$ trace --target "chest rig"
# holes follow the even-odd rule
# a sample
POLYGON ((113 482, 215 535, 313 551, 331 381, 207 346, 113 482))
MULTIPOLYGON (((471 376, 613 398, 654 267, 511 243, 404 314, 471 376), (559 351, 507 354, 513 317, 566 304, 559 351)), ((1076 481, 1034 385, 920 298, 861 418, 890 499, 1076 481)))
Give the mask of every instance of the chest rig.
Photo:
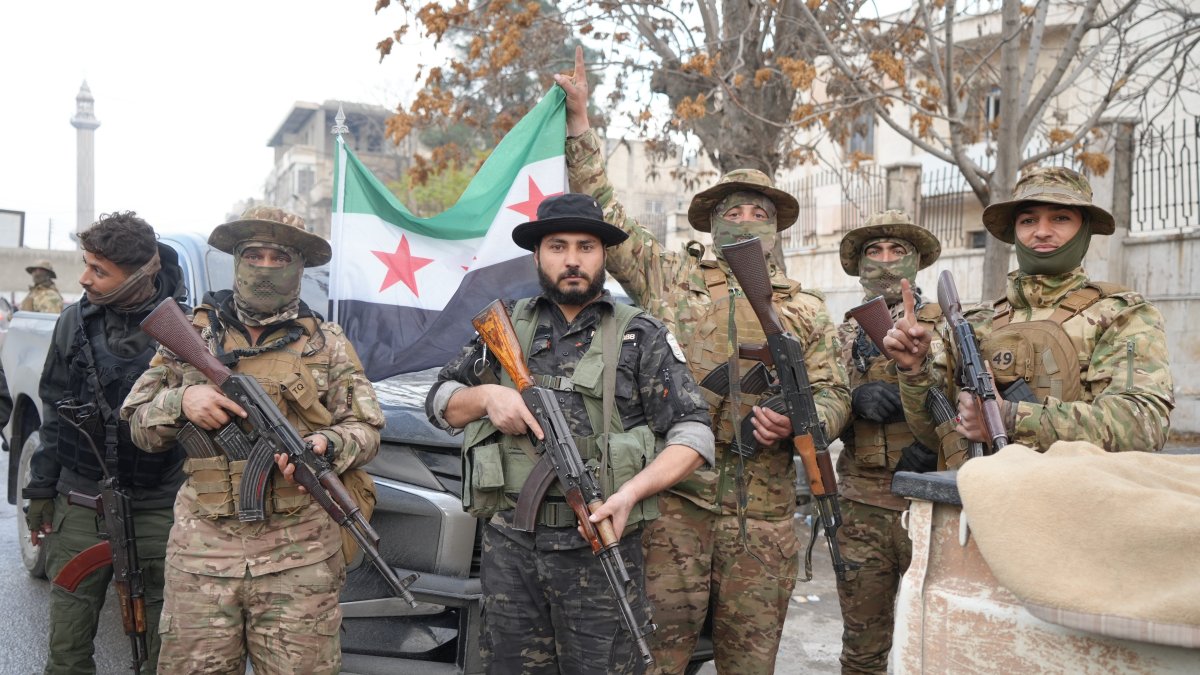
MULTIPOLYGON (((736 359, 736 368, 732 362, 733 349, 729 331, 731 300, 728 280, 723 270, 713 262, 706 261, 700 264, 710 301, 707 312, 696 317, 696 327, 691 341, 684 347, 685 358, 697 381, 701 381, 713 371, 730 364, 730 393, 714 392, 704 387, 700 389, 708 404, 717 445, 728 444, 734 440, 735 425, 731 416, 740 421, 762 397, 761 393, 739 393, 737 404, 732 401, 732 386, 741 374, 749 373, 756 361, 736 359)), ((751 306, 742 294, 738 293, 733 299, 733 319, 736 325, 738 343, 766 343, 766 336, 751 306)))
MULTIPOLYGON (((639 309, 616 302, 613 313, 602 319, 585 354, 580 358, 570 378, 542 373, 532 372, 536 385, 555 391, 580 393, 593 434, 589 436, 573 436, 582 460, 594 469, 607 497, 651 462, 659 449, 654 433, 644 424, 624 431, 620 413, 614 404, 616 372, 623 336, 631 320, 643 312, 639 309)), ((477 517, 486 518, 515 506, 517 497, 540 457, 528 436, 505 436, 485 417, 467 424, 463 444, 464 510, 477 517)), ((550 527, 575 527, 575 514, 563 500, 561 489, 556 485, 551 488, 539 510, 538 524, 550 527)), ((517 302, 512 312, 513 326, 523 353, 528 354, 538 324, 539 310, 528 298, 517 302)), ((633 507, 628 522, 632 525, 658 517, 657 498, 652 497, 633 507)), ((501 385, 514 388, 514 383, 502 369, 500 375, 501 385)))
MULTIPOLYGON (((250 345, 245 335, 225 328, 212 308, 202 307, 196 310, 193 321, 217 358, 228 367, 256 379, 271 399, 302 437, 332 425, 332 415, 320 400, 321 394, 328 387, 329 351, 325 349, 325 337, 316 318, 310 317, 297 318, 283 335, 256 347, 250 345)), ((207 518, 236 516, 242 475, 247 460, 230 461, 220 453, 213 457, 189 457, 183 466, 189 477, 189 487, 195 491, 195 514, 207 518)), ((297 485, 290 483, 277 471, 273 470, 268 502, 271 513, 294 514, 313 502, 297 485)))
MULTIPOLYGON (((852 423, 852 455, 855 467, 867 469, 894 469, 900 460, 903 448, 913 443, 915 438, 906 421, 879 423, 855 416, 852 423)), ((898 385, 899 380, 894 361, 881 354, 859 326, 857 330, 858 338, 854 346, 854 361, 851 379, 853 387, 869 382, 881 381, 893 385, 898 385)), ((932 330, 941 317, 941 307, 935 303, 924 303, 917 311, 917 321, 932 330)))
POLYGON ((80 435, 87 434, 100 452, 105 454, 104 462, 122 485, 144 487, 159 486, 164 473, 179 461, 180 451, 175 449, 162 453, 147 453, 140 450, 132 441, 128 423, 118 419, 121 404, 154 355, 157 345, 152 341, 139 353, 126 357, 119 356, 109 348, 105 332, 103 312, 84 317, 81 312, 80 321, 68 357, 67 400, 56 402, 62 415, 72 408, 71 418, 79 417, 74 413, 88 409, 92 411, 82 417, 80 430, 63 420, 59 429, 58 453, 60 464, 88 479, 99 480, 104 476, 105 468, 87 440, 80 435))
POLYGON ((991 322, 992 331, 981 341, 981 351, 989 359, 997 385, 1003 388, 1019 380, 1024 380, 1039 402, 1051 397, 1064 402, 1081 401, 1084 396, 1080 373, 1086 364, 1080 360, 1080 354, 1091 351, 1077 344, 1063 325, 1103 298, 1126 290, 1119 285, 1100 282, 1090 282, 1085 286, 1069 293, 1054 308, 1049 317, 1037 320, 1012 322, 1014 309, 1006 298, 994 303, 995 312, 991 322))

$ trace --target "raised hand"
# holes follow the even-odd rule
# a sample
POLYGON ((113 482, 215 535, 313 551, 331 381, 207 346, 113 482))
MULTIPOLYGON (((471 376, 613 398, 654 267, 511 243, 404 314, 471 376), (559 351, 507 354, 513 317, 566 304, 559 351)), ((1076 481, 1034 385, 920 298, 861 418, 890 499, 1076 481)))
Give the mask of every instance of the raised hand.
POLYGON ((590 128, 587 111, 589 92, 582 46, 577 46, 575 54, 575 67, 574 72, 570 77, 559 73, 553 74, 554 81, 566 92, 567 128, 567 136, 578 136, 590 128))
POLYGON ((909 280, 904 278, 901 282, 904 314, 887 333, 884 338, 883 343, 889 357, 894 360, 900 370, 911 370, 921 365, 927 356, 933 337, 930 331, 918 322, 916 316, 915 300, 909 280))

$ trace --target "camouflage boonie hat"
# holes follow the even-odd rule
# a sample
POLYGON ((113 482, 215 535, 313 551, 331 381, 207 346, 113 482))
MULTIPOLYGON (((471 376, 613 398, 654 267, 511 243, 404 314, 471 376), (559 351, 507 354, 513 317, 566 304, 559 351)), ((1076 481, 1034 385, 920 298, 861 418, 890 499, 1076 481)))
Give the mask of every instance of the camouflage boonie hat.
POLYGON ((56 273, 53 268, 51 261, 48 259, 40 259, 24 269, 27 273, 32 274, 34 270, 39 268, 44 269, 49 272, 50 278, 56 278, 56 273))
POLYGON ((781 231, 792 225, 798 217, 799 209, 797 200, 789 194, 774 187, 772 179, 762 172, 754 169, 739 169, 726 173, 716 185, 695 195, 692 200, 688 212, 688 220, 697 231, 710 232, 712 212, 724 197, 737 191, 751 191, 758 192, 768 197, 776 206, 777 231, 781 231))
POLYGON ((909 242, 915 246, 920 256, 918 269, 927 268, 940 257, 941 245, 937 238, 927 230, 914 224, 911 218, 901 210, 888 210, 871 215, 864 226, 853 229, 842 238, 840 245, 840 260, 844 271, 851 276, 859 276, 859 262, 866 244, 875 239, 891 237, 909 242))
POLYGON ((1091 203, 1093 195, 1089 180, 1076 171, 1063 167, 1034 167, 1023 174, 1017 182, 1011 199, 989 205, 984 211, 982 218, 984 225, 991 234, 1002 241, 1010 244, 1014 242, 1014 220, 1017 207, 1024 202, 1036 202, 1065 205, 1080 208, 1090 215, 1091 231, 1093 235, 1109 235, 1115 231, 1115 222, 1111 213, 1091 203))
POLYGON ((277 207, 261 205, 251 207, 245 211, 239 219, 218 226, 209 237, 208 243, 219 250, 232 254, 237 244, 249 240, 268 241, 298 249, 304 257, 305 268, 323 265, 331 260, 331 246, 324 238, 306 231, 303 218, 277 207))

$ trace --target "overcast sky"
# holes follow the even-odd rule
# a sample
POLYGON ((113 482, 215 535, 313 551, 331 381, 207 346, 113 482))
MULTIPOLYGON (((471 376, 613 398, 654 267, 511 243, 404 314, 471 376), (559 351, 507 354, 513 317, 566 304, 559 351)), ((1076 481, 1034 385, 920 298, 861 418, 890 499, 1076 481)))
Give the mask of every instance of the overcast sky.
POLYGON ((76 130, 70 126, 80 85, 86 79, 95 99, 95 115, 102 125, 95 131, 95 213, 134 209, 159 230, 209 232, 241 198, 262 197, 262 185, 273 164, 273 152, 265 144, 296 101, 352 100, 394 108, 410 91, 420 55, 394 52, 381 65, 374 44, 392 32, 403 15, 393 8, 374 15, 374 0, 214 0, 199 2, 61 0, 53 2, 11 0, 0 3, 0 209, 26 211, 26 245, 45 248, 48 222, 52 219, 54 248, 72 248, 68 235, 75 227, 76 130))

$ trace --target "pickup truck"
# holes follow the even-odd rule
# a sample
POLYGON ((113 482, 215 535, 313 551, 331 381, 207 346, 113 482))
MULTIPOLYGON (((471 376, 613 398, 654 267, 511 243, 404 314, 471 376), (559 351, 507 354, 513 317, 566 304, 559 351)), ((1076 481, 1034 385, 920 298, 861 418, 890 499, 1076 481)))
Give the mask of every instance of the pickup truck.
MULTIPOLYGON (((379 498, 371 522, 381 537, 380 552, 401 578, 414 571, 421 575, 410 589, 418 601, 415 608, 391 594, 386 582, 361 555, 348 566, 346 583, 340 598, 344 616, 341 642, 344 672, 368 675, 376 673, 482 673, 479 652, 481 590, 479 576, 481 523, 462 510, 460 440, 431 425, 424 415, 424 398, 436 375, 436 369, 398 376, 374 384, 386 418, 380 453, 366 468, 376 483, 379 498)), ((41 408, 37 386, 57 315, 20 312, 14 314, 1 354, 15 408, 5 436, 10 440, 8 502, 16 504, 27 478, 29 458, 38 445, 41 408)), ((232 287, 232 257, 210 247, 201 235, 161 234, 160 240, 177 251, 193 304, 208 290, 232 287)), ((328 267, 306 269, 301 296, 310 307, 327 308, 328 267)), ((24 565, 33 576, 44 576, 43 548, 30 546, 24 518, 16 518, 24 565)), ((711 643, 705 636, 698 647, 688 672, 694 672, 712 657, 711 643)))

